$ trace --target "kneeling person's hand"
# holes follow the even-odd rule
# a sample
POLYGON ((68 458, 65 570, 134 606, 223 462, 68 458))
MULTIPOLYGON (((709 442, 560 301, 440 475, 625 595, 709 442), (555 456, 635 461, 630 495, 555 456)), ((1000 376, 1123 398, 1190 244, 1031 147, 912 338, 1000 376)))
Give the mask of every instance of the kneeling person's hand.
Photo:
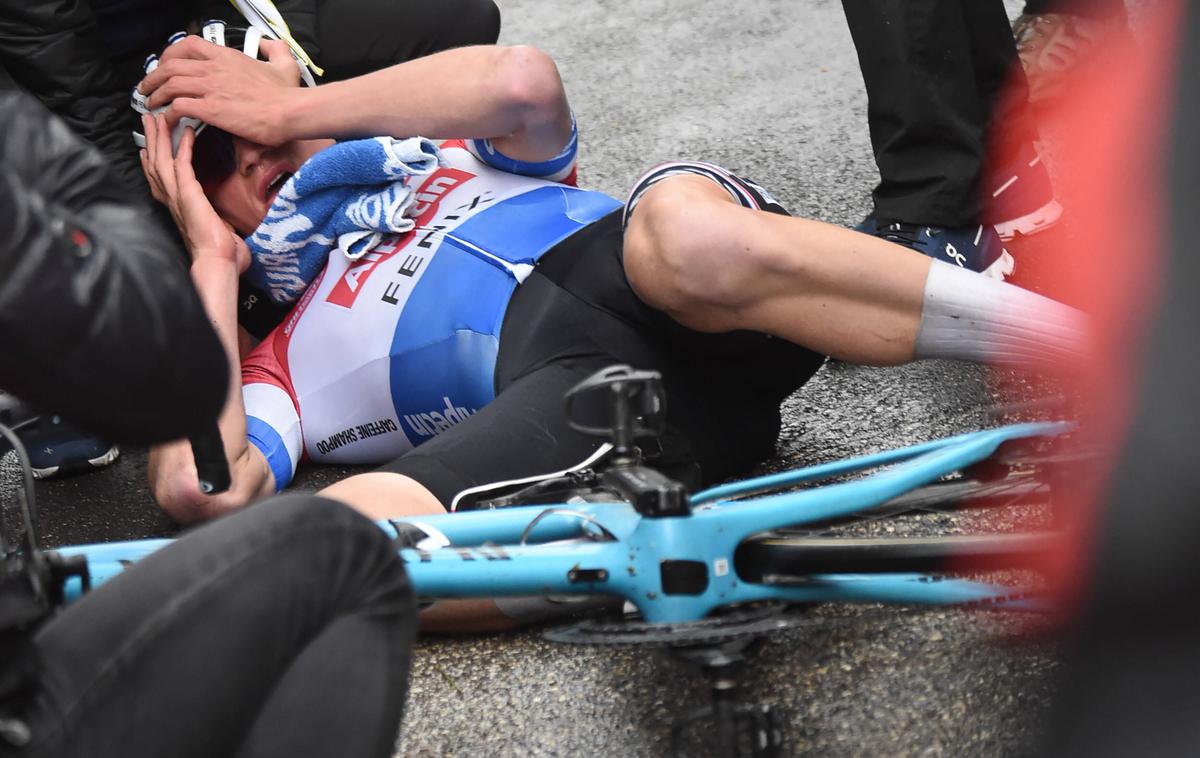
POLYGON ((205 257, 219 257, 235 262, 239 273, 243 273, 250 264, 250 255, 245 243, 229 224, 219 217, 196 178, 192 165, 192 157, 196 134, 190 127, 186 129, 176 154, 172 157, 171 134, 163 114, 143 117, 147 146, 140 151, 141 162, 155 199, 167 206, 182 235, 193 260, 205 257))

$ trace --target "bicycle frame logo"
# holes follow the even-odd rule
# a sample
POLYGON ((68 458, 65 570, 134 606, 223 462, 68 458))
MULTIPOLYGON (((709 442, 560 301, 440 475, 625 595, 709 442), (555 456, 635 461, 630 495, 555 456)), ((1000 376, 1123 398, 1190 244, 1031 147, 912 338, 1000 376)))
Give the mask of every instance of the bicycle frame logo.
MULTIPOLYGON (((452 551, 464 562, 474 562, 479 560, 490 561, 512 561, 512 556, 507 553, 502 546, 493 544, 491 545, 467 546, 447 546, 443 548, 452 551)), ((412 548, 417 552, 420 563, 429 563, 433 560, 431 551, 419 548, 412 548)))

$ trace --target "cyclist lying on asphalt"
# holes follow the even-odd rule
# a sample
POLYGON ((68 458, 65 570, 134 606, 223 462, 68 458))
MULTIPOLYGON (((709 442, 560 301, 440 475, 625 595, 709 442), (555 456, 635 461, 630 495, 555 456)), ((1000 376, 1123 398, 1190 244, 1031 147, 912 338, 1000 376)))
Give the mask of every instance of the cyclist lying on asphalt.
POLYGON ((1080 352, 1084 317, 1064 305, 867 235, 786 214, 764 189, 715 165, 677 161, 650 169, 624 202, 575 188, 576 129, 555 63, 528 46, 454 49, 347 81, 305 89, 284 80, 292 58, 270 46, 270 64, 193 37, 171 47, 139 87, 151 108, 173 103, 169 112, 147 118, 143 165, 158 197, 170 207, 192 254, 192 275, 230 356, 238 357, 238 276, 257 276, 279 301, 297 300, 288 318, 241 360, 241 390, 230 392, 221 425, 235 485, 217 498, 200 494, 187 441, 158 446, 150 454, 150 484, 157 502, 176 520, 190 522, 215 516, 286 487, 300 462, 385 463, 380 470, 350 477, 323 492, 376 517, 444 512, 458 492, 475 485, 561 470, 588 458, 602 441, 572 430, 564 420, 563 393, 598 368, 618 362, 663 372, 670 428, 661 449, 643 451, 651 464, 699 485, 742 473, 772 453, 780 422, 779 405, 830 357, 861 364, 894 365, 922 358, 947 358, 1027 365, 1068 360, 1080 352), (170 130, 183 114, 211 124, 198 137, 188 128, 173 159, 170 130), (450 140, 438 149, 418 140, 332 141, 376 135, 426 135, 450 140), (378 221, 380 208, 404 210, 391 228, 378 221), (324 215, 332 195, 339 210, 324 215))

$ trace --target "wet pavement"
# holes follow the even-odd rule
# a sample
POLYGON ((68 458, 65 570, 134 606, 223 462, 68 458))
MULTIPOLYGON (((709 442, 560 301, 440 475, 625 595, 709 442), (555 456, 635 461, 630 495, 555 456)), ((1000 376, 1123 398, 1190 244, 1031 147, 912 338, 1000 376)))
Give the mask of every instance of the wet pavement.
MULTIPOLYGON (((795 214, 849 226, 865 216, 876 175, 866 130, 866 99, 840 2, 767 0, 667 2, 501 0, 504 42, 533 44, 556 56, 581 129, 580 184, 621 197, 644 169, 661 160, 698 158, 721 164, 764 185, 795 214)), ((1031 751, 1047 717, 1056 660, 1053 643, 1022 633, 1026 622, 1011 616, 949 611, 867 611, 832 606, 815 612, 814 624, 773 636, 755 658, 746 683, 751 698, 782 706, 789 755, 1017 755, 1031 751)), ((400 755, 572 755, 651 756, 666 754, 670 719, 703 701, 702 681, 657 653, 642 649, 569 647, 546 642, 533 631, 482 638, 422 641, 418 647, 400 755)), ((764 468, 814 463, 976 429, 994 393, 982 369, 957 364, 929 363, 885 370, 830 364, 788 402, 777 454, 764 468)), ((170 534, 171 526, 154 508, 145 489, 145 452, 129 449, 118 463, 104 472, 39 485, 46 539, 53 545, 170 534)), ((313 469, 298 478, 297 488, 317 488, 351 469, 313 469)), ((1027 389, 1019 378, 1008 377, 1018 396, 1027 389)))

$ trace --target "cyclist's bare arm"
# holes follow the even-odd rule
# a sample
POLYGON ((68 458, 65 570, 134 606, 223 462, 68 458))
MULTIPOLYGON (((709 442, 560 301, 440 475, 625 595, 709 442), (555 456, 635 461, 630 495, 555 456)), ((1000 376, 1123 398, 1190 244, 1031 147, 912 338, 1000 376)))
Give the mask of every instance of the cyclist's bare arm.
POLYGON ((191 276, 212 323, 220 338, 232 367, 229 379, 229 390, 219 423, 227 460, 230 467, 232 487, 221 495, 206 495, 200 491, 191 445, 186 439, 152 447, 149 454, 148 471, 150 489, 158 505, 175 520, 185 524, 206 520, 274 493, 274 477, 263 453, 248 443, 237 344, 237 267, 230 262, 201 257, 192 264, 191 276))
POLYGON ((277 145, 292 139, 389 135, 401 137, 419 135, 435 138, 490 138, 497 149, 512 158, 529 161, 547 160, 558 154, 571 136, 571 116, 557 67, 549 56, 529 46, 478 46, 454 49, 404 63, 349 80, 308 88, 286 86, 269 63, 251 60, 239 51, 214 45, 194 36, 168 48, 159 67, 138 85, 153 108, 170 102, 169 123, 186 114, 265 145, 277 145))
POLYGON ((161 507, 177 521, 192 522, 209 518, 242 505, 274 491, 273 476, 264 456, 246 440, 246 419, 241 390, 237 309, 238 277, 248 263, 248 253, 243 242, 219 219, 192 173, 191 152, 195 134, 189 131, 181 142, 177 156, 172 157, 169 132, 162 117, 143 120, 148 146, 142 153, 142 163, 155 196, 167 205, 183 235, 192 260, 190 274, 205 310, 223 347, 229 367, 228 393, 218 422, 233 480, 229 491, 213 497, 200 492, 191 446, 185 439, 152 447, 148 467, 150 490, 161 507))

